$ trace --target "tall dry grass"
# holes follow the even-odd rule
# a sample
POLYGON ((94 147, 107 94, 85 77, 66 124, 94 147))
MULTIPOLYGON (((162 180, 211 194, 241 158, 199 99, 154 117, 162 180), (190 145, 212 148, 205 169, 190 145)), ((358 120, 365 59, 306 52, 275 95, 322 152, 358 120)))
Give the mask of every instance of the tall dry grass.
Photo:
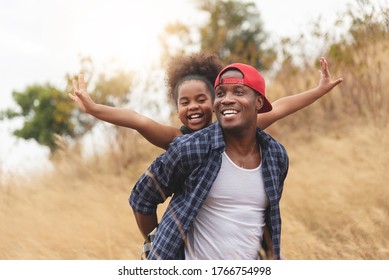
POLYGON ((299 141, 286 141, 286 145, 290 158, 290 171, 287 180, 281 205, 283 220, 283 252, 288 259, 389 259, 389 205, 387 201, 389 194, 388 179, 389 154, 385 148, 389 142, 389 126, 378 127, 367 124, 351 127, 342 131, 330 132, 324 135, 315 135, 309 142, 299 141))
POLYGON ((45 174, 36 176, 30 174, 24 177, 8 177, 8 181, 1 184, 0 192, 0 259, 137 259, 140 254, 141 235, 140 235, 127 200, 133 184, 147 166, 161 150, 145 143, 145 139, 126 133, 127 141, 103 153, 96 152, 87 159, 82 156, 77 148, 65 147, 53 160, 56 164, 54 170, 45 174), (123 160, 129 155, 132 160, 123 160))
MULTIPOLYGON (((349 58, 337 57, 330 53, 329 64, 333 78, 344 77, 343 83, 316 103, 270 127, 269 131, 284 143, 290 156, 290 168, 282 201, 283 227, 283 252, 286 257, 292 259, 389 259, 389 205, 386 201, 389 197, 388 179, 389 153, 387 149, 389 142, 389 95, 386 89, 389 78, 389 41, 387 36, 374 39, 374 43, 343 46, 343 55, 346 51, 349 58)), ((281 96, 286 92, 298 92, 315 84, 315 71, 312 66, 302 70, 303 74, 294 71, 283 73, 276 78, 271 89, 276 96, 281 96)))
MULTIPOLYGON (((283 221, 282 248, 283 255, 288 259, 389 259, 389 221, 388 189, 389 174, 386 169, 389 164, 389 155, 385 148, 389 142, 389 127, 380 127, 367 124, 346 128, 341 131, 331 131, 327 133, 304 137, 304 132, 292 135, 283 141, 290 155, 290 170, 286 182, 281 205, 283 221)), ((140 246, 142 241, 130 208, 127 199, 135 180, 160 151, 139 138, 137 150, 146 152, 139 162, 135 161, 118 173, 110 161, 100 157, 101 166, 82 158, 76 153, 66 152, 54 171, 41 176, 28 178, 17 178, 3 185, 0 191, 0 259, 139 259, 140 246)))

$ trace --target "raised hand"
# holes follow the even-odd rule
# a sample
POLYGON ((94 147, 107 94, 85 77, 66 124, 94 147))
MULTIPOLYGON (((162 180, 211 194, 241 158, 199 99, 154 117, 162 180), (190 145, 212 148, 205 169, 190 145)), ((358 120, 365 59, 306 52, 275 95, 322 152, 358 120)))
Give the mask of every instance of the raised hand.
POLYGON ((343 81, 343 78, 337 78, 339 79, 333 81, 330 74, 328 67, 328 64, 325 58, 321 56, 320 60, 321 70, 320 68, 321 75, 321 79, 319 83, 319 88, 326 92, 328 92, 332 90, 332 89, 343 81))
POLYGON ((91 98, 87 92, 83 74, 79 74, 78 79, 78 83, 74 78, 72 82, 73 92, 75 93, 68 93, 68 95, 77 105, 82 111, 89 113, 91 112, 96 104, 91 98))

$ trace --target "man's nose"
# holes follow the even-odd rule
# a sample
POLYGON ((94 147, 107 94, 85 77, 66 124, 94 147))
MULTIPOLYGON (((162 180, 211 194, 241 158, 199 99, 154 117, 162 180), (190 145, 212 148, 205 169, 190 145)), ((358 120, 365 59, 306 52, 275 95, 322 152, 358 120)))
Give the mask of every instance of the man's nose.
POLYGON ((227 91, 223 97, 222 102, 223 103, 229 103, 234 101, 233 94, 231 91, 227 91))

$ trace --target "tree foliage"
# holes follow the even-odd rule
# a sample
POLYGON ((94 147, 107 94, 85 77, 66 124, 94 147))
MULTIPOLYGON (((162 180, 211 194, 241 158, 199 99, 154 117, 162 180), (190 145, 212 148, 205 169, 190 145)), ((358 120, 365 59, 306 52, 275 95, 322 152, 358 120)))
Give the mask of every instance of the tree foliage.
POLYGON ((205 15, 207 20, 199 26, 187 25, 180 23, 175 23, 168 25, 165 31, 163 42, 164 49, 168 57, 179 53, 192 52, 197 46, 201 50, 205 50, 211 52, 216 53, 225 64, 236 62, 240 62, 249 64, 259 69, 269 69, 276 58, 276 52, 271 48, 266 46, 267 35, 263 28, 263 24, 261 20, 260 14, 254 2, 245 2, 234 0, 197 0, 199 15, 205 15))
POLYGON ((259 11, 254 2, 230 1, 209 0, 200 2, 200 9, 204 12, 208 13, 209 18, 209 22, 204 25, 200 28, 201 46, 201 50, 209 50, 218 54, 218 55, 224 63, 243 62, 254 66, 259 69, 268 69, 271 65, 275 58, 275 53, 272 49, 264 47, 268 35, 264 30, 259 11))
MULTIPOLYGON (((66 81, 67 84, 66 89, 60 89, 48 83, 44 84, 38 84, 27 86, 24 91, 13 91, 13 97, 18 109, 8 109, 1 113, 2 118, 23 118, 23 124, 21 128, 17 129, 13 132, 15 136, 25 139, 34 139, 40 144, 49 147, 52 153, 57 149, 56 134, 68 138, 74 138, 82 136, 94 127, 96 120, 88 115, 79 112, 67 95, 67 93, 72 91, 71 85, 73 78, 78 79, 75 75, 66 74, 66 81)), ((132 85, 132 74, 128 72, 120 69, 110 75, 103 73, 98 74, 92 90, 88 89, 96 102, 103 104, 118 105, 122 104, 127 101, 132 85)), ((91 58, 84 58, 81 62, 81 71, 90 82, 92 80, 94 68, 91 58)))
POLYGON ((53 135, 58 134, 63 135, 74 136, 74 125, 69 120, 71 117, 73 106, 64 93, 48 83, 43 85, 38 84, 29 86, 24 91, 13 91, 13 98, 20 110, 16 110, 8 109, 5 113, 6 118, 24 117, 24 123, 22 128, 14 130, 14 135, 24 139, 35 139, 38 143, 49 147, 52 152, 55 148, 55 143, 53 135))

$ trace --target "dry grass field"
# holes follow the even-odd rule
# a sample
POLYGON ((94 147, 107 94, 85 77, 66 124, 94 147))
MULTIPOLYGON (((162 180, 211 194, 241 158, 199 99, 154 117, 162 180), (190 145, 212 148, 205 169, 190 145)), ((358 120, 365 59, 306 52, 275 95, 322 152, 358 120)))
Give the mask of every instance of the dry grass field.
MULTIPOLYGON (((324 134, 301 133, 288 137, 284 142, 290 157, 290 168, 282 199, 283 232, 282 237, 282 253, 288 259, 389 259, 389 205, 387 201, 389 194, 388 180, 389 153, 386 148, 389 141, 389 126, 361 125, 324 134)), ((100 156, 98 164, 95 160, 83 160, 74 151, 63 154, 54 171, 40 176, 25 178, 17 177, 1 185, 0 192, 0 259, 11 259, 15 260, 38 259, 138 259, 142 240, 127 201, 128 196, 135 181, 146 167, 161 151, 139 139, 137 150, 148 151, 127 168, 117 172, 109 159, 100 156)))
POLYGON ((283 251, 287 259, 389 259, 389 205, 387 201, 389 194, 388 179, 389 154, 386 148, 389 142, 389 127, 357 126, 351 128, 345 133, 331 133, 327 135, 317 135, 306 145, 302 142, 288 142, 287 147, 290 157, 290 171, 287 181, 282 202, 283 228, 283 251))

